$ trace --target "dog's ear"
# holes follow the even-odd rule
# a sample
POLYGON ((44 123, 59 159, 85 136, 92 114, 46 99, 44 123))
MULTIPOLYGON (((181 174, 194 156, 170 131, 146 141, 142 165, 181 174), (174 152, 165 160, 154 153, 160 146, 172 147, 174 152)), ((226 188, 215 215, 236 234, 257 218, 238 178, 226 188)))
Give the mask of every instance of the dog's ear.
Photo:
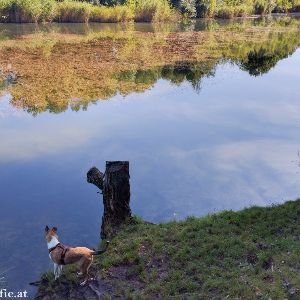
POLYGON ((45 228, 45 233, 48 233, 49 229, 48 225, 46 225, 45 228))
POLYGON ((53 227, 52 230, 53 231, 56 233, 57 231, 57 227, 53 227))

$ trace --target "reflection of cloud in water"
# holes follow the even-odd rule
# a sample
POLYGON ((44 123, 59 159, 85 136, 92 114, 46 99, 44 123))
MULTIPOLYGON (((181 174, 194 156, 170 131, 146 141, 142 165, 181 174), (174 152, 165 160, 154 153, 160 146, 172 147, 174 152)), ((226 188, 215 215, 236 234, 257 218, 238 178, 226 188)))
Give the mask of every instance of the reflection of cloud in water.
POLYGON ((159 220, 174 218, 174 211, 179 219, 191 214, 200 215, 217 210, 232 208, 236 209, 253 204, 263 205, 298 196, 296 166, 290 162, 297 157, 299 125, 297 121, 300 111, 297 101, 297 91, 291 87, 295 84, 292 78, 281 79, 282 84, 290 87, 291 91, 287 98, 281 97, 279 88, 265 89, 276 77, 281 68, 292 67, 297 52, 292 58, 279 63, 277 68, 265 76, 254 78, 228 64, 218 67, 215 78, 205 78, 201 95, 195 93, 189 85, 174 86, 167 81, 159 80, 154 87, 143 94, 136 93, 126 97, 126 101, 119 95, 109 102, 101 102, 86 112, 73 112, 69 110, 60 115, 43 114, 34 118, 28 115, 18 119, 18 124, 14 127, 14 120, 3 124, 0 131, 0 138, 6 142, 0 148, 0 161, 35 159, 41 157, 46 161, 48 155, 56 155, 56 163, 64 166, 66 157, 78 167, 111 159, 127 159, 131 162, 133 206, 136 213, 150 219, 159 220), (224 77, 229 71, 231 76, 224 77))
POLYGON ((0 151, 0 161, 21 160, 34 159, 44 155, 59 154, 57 153, 63 154, 64 151, 79 147, 88 141, 89 141, 90 137, 86 131, 81 131, 77 128, 68 128, 62 129, 58 127, 53 129, 59 131, 58 135, 47 134, 47 131, 34 130, 30 129, 30 132, 25 129, 22 133, 20 130, 11 130, 7 132, 0 132, 0 139, 5 140, 5 144, 1 144, 0 151))
MULTIPOLYGON (((57 122, 41 117, 45 120, 37 120, 24 112, 22 113, 10 114, 11 117, 19 116, 18 121, 14 118, 6 123, 4 118, 0 131, 0 139, 2 141, 0 148, 0 162, 8 162, 12 160, 33 160, 45 156, 54 154, 63 155, 67 151, 71 149, 77 149, 89 141, 95 134, 92 129, 87 129, 86 126, 80 127, 73 118, 74 124, 63 120, 63 114, 59 118, 57 115, 57 122)), ((97 136, 99 137, 101 134, 98 129, 97 136)))
POLYGON ((24 114, 25 113, 21 110, 10 105, 11 96, 9 94, 5 94, 1 96, 0 97, 0 118, 3 118, 11 116, 20 116, 24 114))
POLYGON ((291 162, 291 157, 296 157, 297 144, 293 143, 286 145, 280 140, 254 140, 250 142, 229 143, 206 149, 197 149, 189 151, 174 149, 168 151, 171 159, 175 161, 178 169, 181 173, 181 185, 186 186, 193 182, 192 194, 195 195, 198 189, 199 201, 199 206, 195 205, 194 199, 187 197, 184 203, 185 207, 189 206, 187 202, 191 202, 191 210, 184 214, 199 214, 209 211, 213 208, 219 209, 241 208, 252 204, 267 205, 291 197, 295 197, 298 189, 299 179, 296 173, 297 169, 291 162), (208 199, 210 203, 203 203, 202 196, 204 197, 204 202, 208 199))

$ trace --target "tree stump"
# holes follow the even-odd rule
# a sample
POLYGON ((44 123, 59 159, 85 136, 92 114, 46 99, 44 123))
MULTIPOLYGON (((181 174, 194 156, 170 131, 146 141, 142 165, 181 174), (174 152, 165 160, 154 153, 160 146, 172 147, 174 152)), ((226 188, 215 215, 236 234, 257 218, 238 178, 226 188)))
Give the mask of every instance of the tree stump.
POLYGON ((105 239, 113 237, 117 232, 121 226, 131 220, 130 197, 130 185, 129 181, 130 177, 129 172, 129 161, 108 161, 106 164, 106 170, 104 174, 94 167, 89 170, 87 174, 87 181, 97 186, 102 191, 103 195, 104 213, 103 213, 101 229, 101 238, 105 239))

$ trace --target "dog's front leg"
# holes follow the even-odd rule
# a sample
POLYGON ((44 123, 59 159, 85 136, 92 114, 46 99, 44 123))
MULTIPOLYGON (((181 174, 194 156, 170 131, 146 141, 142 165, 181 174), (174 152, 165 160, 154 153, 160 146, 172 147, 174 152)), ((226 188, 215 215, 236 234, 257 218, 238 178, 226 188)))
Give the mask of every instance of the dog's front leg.
POLYGON ((58 267, 59 271, 59 277, 60 277, 62 273, 63 265, 59 265, 58 267))
POLYGON ((59 276, 59 269, 58 271, 59 267, 55 262, 54 264, 54 271, 55 281, 59 276))

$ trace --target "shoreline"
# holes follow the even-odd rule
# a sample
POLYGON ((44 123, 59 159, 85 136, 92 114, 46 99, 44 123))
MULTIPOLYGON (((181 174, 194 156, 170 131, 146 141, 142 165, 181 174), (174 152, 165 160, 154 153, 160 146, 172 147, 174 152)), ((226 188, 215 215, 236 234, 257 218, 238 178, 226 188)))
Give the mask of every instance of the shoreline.
MULTIPOLYGON (((184 17, 183 19, 175 21, 132 21, 115 21, 109 22, 95 21, 91 21, 83 22, 81 21, 75 22, 74 21, 68 22, 51 21, 47 22, 1 22, 0 20, 0 25, 15 24, 13 25, 34 24, 42 25, 57 24, 113 24, 128 24, 132 23, 137 24, 179 24, 185 21, 184 17)), ((240 20, 255 19, 271 17, 274 18, 287 17, 300 18, 300 12, 292 12, 290 13, 273 13, 269 14, 261 15, 238 16, 230 18, 213 17, 213 18, 206 17, 200 18, 191 18, 185 20, 191 21, 229 21, 240 20)))
POLYGON ((79 279, 75 278, 75 267, 66 267, 64 274, 58 282, 54 282, 53 275, 49 272, 44 274, 35 299, 39 300, 46 299, 51 295, 52 300, 61 298, 68 299, 74 297, 78 299, 114 299, 118 297, 122 299, 156 299, 178 297, 199 297, 205 299, 220 298, 262 299, 277 298, 282 299, 286 298, 295 299, 299 298, 300 285, 299 264, 297 260, 300 249, 299 244, 300 234, 300 199, 275 206, 247 208, 237 212, 225 211, 200 218, 190 217, 183 221, 158 224, 148 224, 138 219, 123 227, 116 237, 112 239, 108 251, 95 259, 90 273, 96 279, 84 287, 79 287, 79 279))

